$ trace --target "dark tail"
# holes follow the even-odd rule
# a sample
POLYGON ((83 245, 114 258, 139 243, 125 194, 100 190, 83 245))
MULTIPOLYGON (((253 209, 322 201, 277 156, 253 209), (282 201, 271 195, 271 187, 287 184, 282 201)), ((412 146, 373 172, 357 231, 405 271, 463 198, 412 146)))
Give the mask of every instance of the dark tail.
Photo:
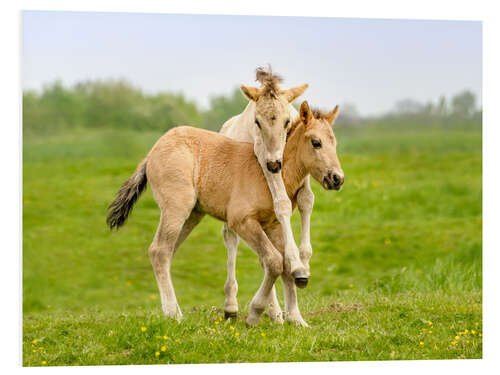
POLYGON ((134 173, 121 187, 114 201, 109 205, 108 210, 107 218, 106 222, 110 229, 119 229, 125 222, 137 200, 146 187, 147 183, 146 169, 147 161, 146 157, 139 165, 134 173))

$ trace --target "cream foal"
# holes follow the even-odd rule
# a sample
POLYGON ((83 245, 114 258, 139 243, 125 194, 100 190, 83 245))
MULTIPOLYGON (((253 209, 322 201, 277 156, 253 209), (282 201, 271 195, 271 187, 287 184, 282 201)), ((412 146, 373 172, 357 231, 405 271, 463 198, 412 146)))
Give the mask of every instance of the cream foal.
MULTIPOLYGON (((161 137, 130 178, 122 186, 109 208, 107 222, 111 229, 123 225, 135 202, 149 181, 155 199, 161 210, 160 222, 150 248, 149 253, 159 288, 164 314, 180 319, 182 314, 177 302, 171 278, 170 268, 174 253, 206 213, 223 221, 257 253, 264 272, 264 280, 251 301, 247 323, 251 325, 258 324, 262 313, 269 302, 271 291, 276 279, 281 275, 284 283, 286 319, 299 325, 307 325, 301 316, 297 303, 295 284, 288 264, 283 261, 284 241, 281 225, 274 212, 273 200, 260 166, 254 156, 252 144, 234 141, 224 136, 206 130, 184 126, 172 129, 161 137)), ((338 107, 326 114, 313 113, 305 101, 300 107, 300 120, 295 123, 284 152, 283 178, 288 196, 295 207, 297 194, 309 173, 327 189, 340 189, 343 182, 336 177, 342 170, 336 152, 336 141, 331 127, 338 111, 338 107)))
MULTIPOLYGON (((273 199, 274 210, 279 221, 282 225, 285 242, 285 261, 289 263, 297 285, 304 288, 307 284, 309 273, 309 260, 312 254, 312 248, 310 240, 310 219, 314 201, 314 196, 310 187, 309 177, 307 177, 297 196, 297 201, 302 224, 300 249, 296 246, 291 226, 292 205, 287 195, 283 180, 279 168, 272 171, 271 164, 267 161, 277 159, 276 165, 281 166, 281 156, 269 156, 269 141, 273 134, 281 131, 282 135, 276 138, 282 139, 287 130, 287 126, 282 127, 280 117, 292 124, 298 119, 298 111, 287 101, 281 106, 277 105, 271 106, 267 103, 271 100, 280 103, 277 99, 269 95, 263 95, 267 92, 286 93, 278 88, 282 78, 273 74, 270 66, 268 70, 259 67, 256 72, 257 79, 263 86, 259 89, 245 86, 241 86, 242 91, 250 101, 244 111, 225 122, 219 132, 237 141, 250 142, 254 144, 254 152, 261 166, 273 199)), ((226 318, 233 318, 237 316, 238 307, 237 298, 238 285, 236 279, 236 258, 239 239, 236 233, 228 228, 227 223, 223 228, 223 239, 228 252, 227 269, 227 279, 224 287, 225 295, 224 313, 226 318)), ((280 321, 283 315, 273 286, 269 307, 269 314, 273 320, 280 321)), ((303 85, 290 90, 295 92, 294 97, 301 95, 308 86, 303 85)))

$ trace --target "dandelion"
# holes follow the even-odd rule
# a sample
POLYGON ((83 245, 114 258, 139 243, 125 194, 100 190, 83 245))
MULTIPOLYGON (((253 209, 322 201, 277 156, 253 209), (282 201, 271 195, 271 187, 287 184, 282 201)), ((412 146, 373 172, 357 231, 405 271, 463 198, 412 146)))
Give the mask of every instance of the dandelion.
POLYGON ((46 365, 47 363, 44 359, 41 363, 42 365, 46 365))
POLYGON ((455 340, 459 341, 458 340, 461 338, 459 336, 455 336, 455 340))
POLYGON ((35 353, 38 351, 35 349, 32 350, 34 354, 35 353))
POLYGON ((165 340, 169 339, 168 338, 168 336, 164 335, 163 338, 165 340))
POLYGON ((219 323, 219 321, 215 321, 215 325, 218 325, 219 323))
POLYGON ((179 339, 175 339, 175 342, 178 343, 181 341, 179 339))
POLYGON ((428 330, 430 331, 427 333, 432 334, 432 330, 428 330))
POLYGON ((165 352, 166 350, 166 346, 162 346, 161 349, 162 352, 165 352))
POLYGON ((215 334, 216 330, 215 328, 214 328, 212 328, 212 332, 214 332, 215 334))
POLYGON ((234 328, 231 324, 229 328, 231 329, 229 330, 234 330, 234 328))
POLYGON ((475 330, 471 330, 471 334, 474 335, 475 335, 476 331, 475 330))
POLYGON ((427 331, 427 328, 422 328, 422 331, 425 331, 423 332, 427 331))
POLYGON ((428 325, 431 326, 432 326, 433 323, 430 321, 428 321, 428 325))
POLYGON ((262 337, 265 337, 266 335, 263 331, 261 334, 262 337))
POLYGON ((160 356, 160 352, 158 351, 156 351, 155 354, 156 357, 159 357, 160 356))
POLYGON ((422 346, 424 345, 424 342, 422 341, 421 340, 419 344, 422 346))
POLYGON ((234 336, 237 337, 240 335, 239 332, 235 332, 234 336))
POLYGON ((144 333, 147 329, 147 327, 143 326, 141 328, 142 333, 143 331, 144 333))
POLYGON ((456 342, 454 341, 451 342, 452 345, 456 345, 456 342))
POLYGON ((468 344, 471 342, 468 340, 465 342, 468 344))
POLYGON ((31 341, 33 342, 32 343, 35 345, 39 342, 35 339, 31 341))
POLYGON ((469 332, 468 329, 465 329, 464 333, 467 334, 469 332))
POLYGON ((219 321, 222 321, 224 319, 221 317, 219 317, 219 321))
POLYGON ((39 350, 44 350, 44 347, 39 347, 39 350))
POLYGON ((479 337, 482 337, 482 333, 479 333, 479 337))

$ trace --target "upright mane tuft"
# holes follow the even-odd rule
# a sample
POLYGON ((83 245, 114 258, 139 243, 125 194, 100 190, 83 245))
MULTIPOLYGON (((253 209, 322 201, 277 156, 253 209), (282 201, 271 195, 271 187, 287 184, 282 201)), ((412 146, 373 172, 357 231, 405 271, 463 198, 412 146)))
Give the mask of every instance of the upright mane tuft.
POLYGON ((268 94, 272 96, 277 96, 280 91, 280 85, 283 81, 282 77, 278 75, 273 73, 270 64, 267 68, 263 67, 258 67, 256 70, 256 81, 259 81, 261 83, 263 92, 264 95, 268 94))

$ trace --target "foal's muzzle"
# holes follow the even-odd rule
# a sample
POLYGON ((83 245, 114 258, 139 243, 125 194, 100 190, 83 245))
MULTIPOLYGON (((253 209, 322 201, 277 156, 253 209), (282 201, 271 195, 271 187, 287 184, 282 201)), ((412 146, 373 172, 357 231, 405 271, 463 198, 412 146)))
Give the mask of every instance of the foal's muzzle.
POLYGON ((272 162, 268 161, 267 164, 267 169, 272 173, 278 173, 281 169, 282 165, 280 160, 277 160, 272 162))
POLYGON ((324 187, 329 190, 335 189, 336 190, 340 190, 340 189, 344 182, 344 176, 332 171, 329 171, 327 175, 327 176, 324 177, 323 184, 324 187))

